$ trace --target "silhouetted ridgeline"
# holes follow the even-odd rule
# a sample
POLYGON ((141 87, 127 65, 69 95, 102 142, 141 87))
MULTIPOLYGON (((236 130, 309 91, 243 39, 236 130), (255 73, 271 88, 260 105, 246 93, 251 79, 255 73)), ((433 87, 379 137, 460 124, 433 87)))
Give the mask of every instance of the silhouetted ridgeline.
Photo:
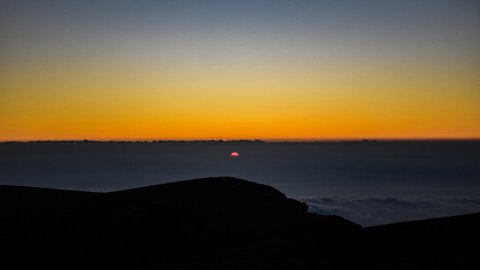
POLYGON ((102 269, 106 268, 159 269, 389 269, 421 268, 426 267, 459 269, 478 266, 477 250, 471 247, 479 242, 480 214, 449 218, 365 228, 337 216, 322 216, 309 213, 305 204, 289 198, 272 187, 234 178, 222 177, 184 181, 107 193, 98 193, 10 186, 0 186, 0 211, 2 264, 19 268, 27 266, 66 269, 102 269))

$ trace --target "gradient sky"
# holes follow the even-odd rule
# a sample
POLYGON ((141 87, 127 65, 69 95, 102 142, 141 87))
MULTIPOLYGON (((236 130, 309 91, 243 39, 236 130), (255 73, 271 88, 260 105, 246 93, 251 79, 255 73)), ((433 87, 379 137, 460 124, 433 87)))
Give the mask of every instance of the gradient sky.
POLYGON ((193 1, 74 1, 9 0, 0 2, 0 140, 89 139, 254 139, 434 138, 480 138, 480 2, 459 0, 369 1, 259 1, 193 1))

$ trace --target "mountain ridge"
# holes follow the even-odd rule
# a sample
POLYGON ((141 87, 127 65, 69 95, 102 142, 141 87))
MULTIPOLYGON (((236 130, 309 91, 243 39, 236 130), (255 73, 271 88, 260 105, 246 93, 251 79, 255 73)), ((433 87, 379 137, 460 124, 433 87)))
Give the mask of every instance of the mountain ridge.
POLYGON ((0 216, 2 251, 8 264, 24 266, 38 265, 53 268, 87 268, 91 269, 122 268, 146 269, 159 267, 169 269, 305 269, 317 268, 335 269, 341 266, 346 269, 374 268, 385 264, 392 269, 401 269, 412 263, 439 268, 448 265, 458 268, 478 266, 478 260, 474 251, 460 244, 464 242, 474 242, 480 239, 477 228, 480 223, 480 214, 473 214, 466 217, 454 217, 364 228, 339 216, 325 216, 309 213, 307 204, 288 198, 275 188, 249 181, 228 177, 195 179, 105 193, 25 187, 0 186, 0 216))

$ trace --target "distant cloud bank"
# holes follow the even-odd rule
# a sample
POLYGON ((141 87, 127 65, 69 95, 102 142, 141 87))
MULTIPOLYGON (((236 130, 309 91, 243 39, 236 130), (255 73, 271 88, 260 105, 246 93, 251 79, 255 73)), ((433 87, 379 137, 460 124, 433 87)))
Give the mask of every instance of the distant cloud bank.
POLYGON ((296 198, 309 204, 309 211, 324 215, 339 215, 364 226, 368 226, 385 224, 397 222, 424 219, 480 212, 480 197, 444 197, 434 196, 412 197, 353 197, 327 196, 324 197, 296 198))

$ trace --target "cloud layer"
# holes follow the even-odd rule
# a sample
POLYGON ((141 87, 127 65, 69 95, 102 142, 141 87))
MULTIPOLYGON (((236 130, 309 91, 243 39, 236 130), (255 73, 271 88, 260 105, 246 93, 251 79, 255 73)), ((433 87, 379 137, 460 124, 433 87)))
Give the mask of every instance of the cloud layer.
POLYGON ((310 212, 326 215, 338 215, 365 226, 385 224, 396 222, 415 220, 457 215, 480 212, 480 197, 449 197, 445 196, 401 197, 353 197, 328 196, 324 197, 299 198, 308 204, 310 212))

